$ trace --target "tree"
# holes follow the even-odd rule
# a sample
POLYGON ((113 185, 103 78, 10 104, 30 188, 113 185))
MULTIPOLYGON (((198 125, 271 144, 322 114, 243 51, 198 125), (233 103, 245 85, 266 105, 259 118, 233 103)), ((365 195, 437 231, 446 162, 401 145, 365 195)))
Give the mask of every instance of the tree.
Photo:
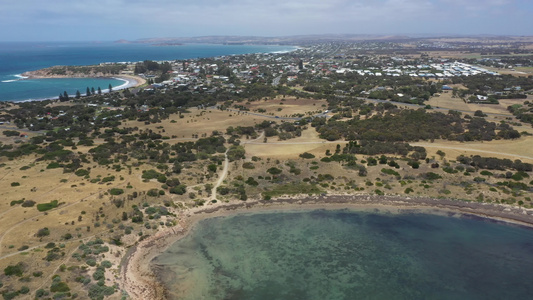
POLYGON ((110 93, 112 90, 112 86, 110 83, 108 88, 109 90, 110 93))
POLYGON ((61 101, 68 101, 69 99, 68 93, 65 91, 64 90, 63 96, 63 100, 61 101))
POLYGON ((79 90, 78 91, 77 89, 75 98, 78 99, 81 97, 81 94, 79 90))
POLYGON ((90 96, 91 94, 90 88, 88 86, 86 89, 86 96, 90 96))
POLYGON ((94 95, 95 95, 95 90, 93 86, 91 89, 91 94, 94 95))
POLYGON ((101 95, 102 93, 101 89, 102 88, 98 87, 98 95, 101 95))

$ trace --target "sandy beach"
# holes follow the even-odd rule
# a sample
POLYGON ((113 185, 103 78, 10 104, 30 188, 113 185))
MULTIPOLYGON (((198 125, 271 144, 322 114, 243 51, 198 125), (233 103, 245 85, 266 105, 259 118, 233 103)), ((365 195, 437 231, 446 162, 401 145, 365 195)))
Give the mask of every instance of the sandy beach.
MULTIPOLYGON (((52 79, 81 78, 111 78, 123 81, 125 83, 119 86, 113 87, 113 90, 117 90, 129 88, 134 87, 138 87, 146 84, 146 80, 139 76, 123 74, 110 76, 76 75, 51 75, 39 73, 38 71, 34 71, 30 72, 26 72, 20 75, 16 75, 20 78, 16 80, 37 79, 52 79)), ((109 91, 106 88, 103 92, 109 91)))
POLYGON ((375 211, 397 213, 424 213, 460 217, 479 217, 500 222, 522 226, 533 227, 533 210, 511 206, 446 199, 436 199, 419 197, 382 196, 372 195, 330 195, 313 197, 305 196, 266 200, 236 201, 229 203, 223 203, 186 210, 180 213, 180 221, 178 225, 160 231, 139 243, 128 251, 122 261, 120 281, 120 286, 133 299, 167 299, 167 293, 164 286, 159 283, 158 276, 151 268, 151 261, 166 250, 172 244, 187 235, 192 227, 200 220, 213 217, 225 216, 238 213, 253 213, 265 211, 331 209, 350 209, 362 211, 375 211))

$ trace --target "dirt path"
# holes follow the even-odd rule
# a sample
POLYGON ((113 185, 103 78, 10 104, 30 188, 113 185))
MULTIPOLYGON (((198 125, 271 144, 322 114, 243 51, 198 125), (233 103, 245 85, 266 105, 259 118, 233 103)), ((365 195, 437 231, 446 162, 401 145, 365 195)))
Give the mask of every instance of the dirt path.
POLYGON ((501 152, 484 150, 476 149, 451 146, 433 145, 429 143, 411 143, 410 145, 414 146, 418 146, 432 148, 438 148, 456 150, 460 151, 475 152, 485 153, 504 156, 519 158, 521 158, 533 160, 533 156, 530 156, 514 154, 505 152, 501 152))
POLYGON ((211 195, 209 199, 211 200, 215 200, 216 198, 216 193, 217 189, 222 183, 226 177, 228 172, 229 164, 229 160, 227 154, 229 147, 224 154, 225 156, 224 165, 222 171, 221 171, 218 179, 212 190, 211 195))

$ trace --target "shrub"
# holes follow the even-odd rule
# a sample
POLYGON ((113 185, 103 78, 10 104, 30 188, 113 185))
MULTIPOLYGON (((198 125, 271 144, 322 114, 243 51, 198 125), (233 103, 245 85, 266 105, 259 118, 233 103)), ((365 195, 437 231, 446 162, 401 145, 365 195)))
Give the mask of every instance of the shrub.
POLYGON ((169 191, 170 193, 175 194, 181 195, 185 194, 186 190, 186 186, 182 184, 179 185, 174 187, 172 187, 169 191))
POLYGON ((142 177, 143 179, 147 179, 148 180, 156 178, 160 175, 162 175, 162 174, 152 169, 143 172, 142 177))
POLYGON ((19 263, 15 265, 11 265, 7 266, 4 270, 4 274, 7 276, 11 276, 14 275, 18 277, 21 277, 23 274, 23 265, 20 261, 19 263))
POLYGON ((48 203, 37 204, 37 207, 38 211, 42 212, 45 211, 55 208, 58 206, 58 200, 54 200, 48 203))
POLYGON ((103 266, 105 268, 111 268, 113 264, 109 261, 107 260, 105 260, 101 262, 101 266, 103 266))
POLYGON ((57 162, 51 162, 53 163, 48 164, 46 168, 49 169, 61 168, 63 166, 57 162))
POLYGON ((116 290, 112 287, 107 286, 103 285, 97 285, 90 285, 88 294, 91 299, 104 299, 105 296, 109 296, 113 294, 116 290))
POLYGON ((11 185, 13 187, 20 186, 20 183, 18 182, 12 182, 11 185))
POLYGON ((41 288, 36 291, 36 298, 39 298, 49 295, 49 292, 41 288))
POLYGON ((273 175, 278 175, 282 173, 282 170, 275 167, 271 167, 273 168, 270 168, 266 171, 269 173, 273 175))
POLYGON ((50 230, 46 227, 43 228, 38 230, 38 232, 36 234, 37 237, 42 237, 50 235, 50 230))
POLYGON ((58 282, 52 282, 50 289, 50 291, 54 293, 57 292, 66 292, 70 291, 70 289, 68 285, 64 282, 60 281, 58 282))
POLYGON ((32 207, 34 206, 36 202, 32 200, 27 200, 23 202, 21 206, 24 207, 32 207))
POLYGON ((25 201, 23 200, 14 200, 10 202, 10 206, 12 206, 23 203, 25 201))
POLYGON ((432 172, 427 172, 429 173, 422 174, 423 177, 428 180, 434 180, 443 178, 441 176, 437 174, 432 172))
POLYGON ((259 183, 256 180, 255 181, 253 177, 249 177, 245 182, 247 184, 253 186, 258 186, 259 183))
POLYGON ((88 175, 89 175, 90 172, 87 170, 83 169, 79 169, 75 171, 75 175, 82 177, 88 175))
POLYGON ((485 170, 484 170, 480 172, 481 175, 486 176, 493 176, 493 173, 489 171, 485 170))
POLYGON ((243 162, 243 168, 246 169, 255 169, 255 167, 253 163, 249 162, 245 162, 244 164, 243 162))
POLYGON ((400 176, 399 173, 391 169, 383 168, 381 170, 382 173, 395 176, 400 176))
POLYGON ((110 189, 109 193, 112 195, 120 195, 124 193, 124 190, 122 189, 117 188, 113 188, 111 189, 110 189))
POLYGON ((110 182, 115 180, 115 176, 107 176, 109 177, 105 177, 100 181, 103 183, 110 182))
POLYGON ((91 258, 86 260, 86 264, 92 267, 96 266, 96 262, 95 259, 91 258))
POLYGON ((147 193, 147 195, 152 197, 156 197, 160 194, 158 194, 158 190, 156 189, 150 189, 147 193))
POLYGON ((306 152, 303 153, 298 156, 305 159, 310 159, 315 158, 315 154, 314 156, 313 154, 306 152))
POLYGON ((24 286, 23 285, 19 291, 20 294, 25 294, 29 293, 30 289, 28 288, 30 287, 24 286))

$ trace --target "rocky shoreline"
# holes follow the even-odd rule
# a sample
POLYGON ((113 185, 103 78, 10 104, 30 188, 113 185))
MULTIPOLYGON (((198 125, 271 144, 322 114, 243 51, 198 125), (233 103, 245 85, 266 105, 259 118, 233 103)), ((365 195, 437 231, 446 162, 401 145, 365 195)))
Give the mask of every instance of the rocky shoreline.
POLYGON ((203 219, 240 213, 280 210, 346 209, 378 211, 388 211, 400 213, 414 213, 443 214, 449 216, 456 216, 479 217, 504 223, 530 227, 533 227, 533 210, 512 206, 447 199, 438 199, 422 197, 413 197, 362 195, 333 195, 312 197, 304 196, 266 200, 256 200, 244 202, 219 203, 209 207, 201 207, 183 211, 180 217, 180 223, 174 227, 162 230, 142 241, 132 249, 128 253, 123 259, 120 284, 122 289, 133 299, 167 299, 168 294, 165 287, 159 282, 157 271, 151 265, 151 261, 166 250, 172 244, 187 235, 194 224, 203 219))

